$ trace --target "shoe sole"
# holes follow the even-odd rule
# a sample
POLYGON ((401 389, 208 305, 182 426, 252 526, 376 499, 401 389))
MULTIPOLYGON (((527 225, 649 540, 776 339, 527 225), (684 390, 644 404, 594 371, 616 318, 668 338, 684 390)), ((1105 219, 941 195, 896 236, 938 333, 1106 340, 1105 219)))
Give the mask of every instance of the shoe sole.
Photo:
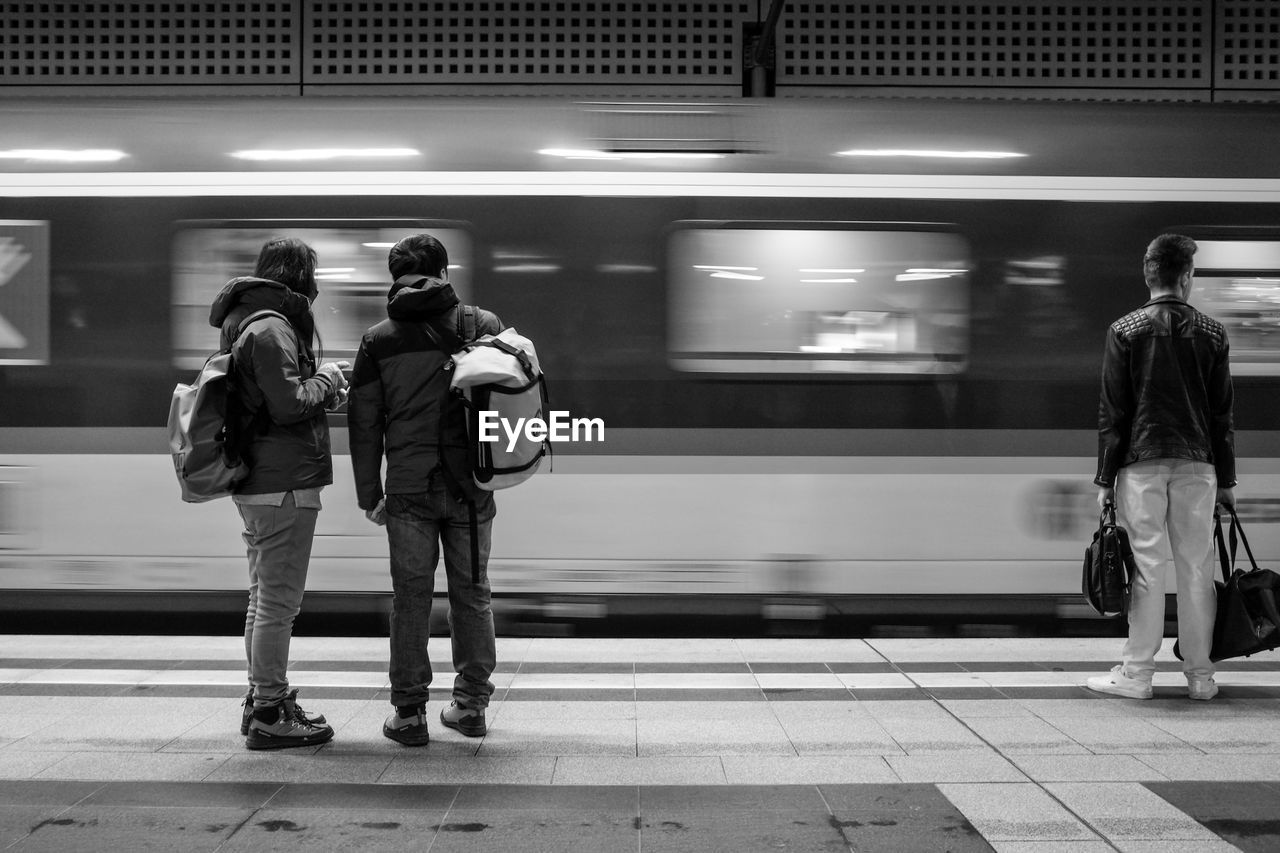
POLYGON ((429 734, 417 735, 405 735, 384 725, 383 730, 384 736, 403 745, 414 747, 427 745, 429 742, 429 734))
POLYGON ((313 746, 329 742, 333 739, 334 734, 331 729, 321 735, 309 736, 301 738, 280 738, 250 734, 246 742, 246 748, 253 750, 272 750, 313 746))
POLYGON ((441 718, 441 723, 445 726, 456 731, 468 737, 481 737, 487 735, 487 726, 483 725, 477 726, 469 726, 449 720, 442 715, 441 718))

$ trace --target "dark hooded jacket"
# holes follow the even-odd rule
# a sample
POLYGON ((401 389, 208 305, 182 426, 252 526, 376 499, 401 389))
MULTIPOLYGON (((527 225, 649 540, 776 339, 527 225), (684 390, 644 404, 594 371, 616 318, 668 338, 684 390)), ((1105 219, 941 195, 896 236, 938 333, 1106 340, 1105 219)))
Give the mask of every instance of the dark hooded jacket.
POLYGON ((325 407, 334 390, 328 377, 316 374, 315 358, 310 343, 314 327, 308 299, 277 282, 253 277, 232 279, 217 295, 211 310, 210 324, 221 329, 221 347, 232 350, 242 402, 248 413, 242 427, 246 435, 244 455, 251 468, 248 478, 236 488, 236 494, 263 494, 319 487, 332 483, 332 463, 325 407), (254 321, 234 340, 235 331, 249 315, 265 308, 281 313, 289 322, 273 316, 254 321))
MULTIPOLYGON (((359 507, 372 510, 385 494, 414 494, 428 491, 433 477, 441 476, 440 447, 444 450, 446 468, 468 497, 476 497, 467 456, 465 411, 449 392, 449 372, 443 367, 465 338, 463 311, 451 285, 439 279, 405 275, 394 284, 388 297, 388 318, 372 327, 363 336, 353 370, 349 401, 349 439, 359 507), (386 458, 385 490, 380 472, 384 453, 386 458)), ((504 327, 495 313, 475 308, 475 336, 499 333, 504 327)))

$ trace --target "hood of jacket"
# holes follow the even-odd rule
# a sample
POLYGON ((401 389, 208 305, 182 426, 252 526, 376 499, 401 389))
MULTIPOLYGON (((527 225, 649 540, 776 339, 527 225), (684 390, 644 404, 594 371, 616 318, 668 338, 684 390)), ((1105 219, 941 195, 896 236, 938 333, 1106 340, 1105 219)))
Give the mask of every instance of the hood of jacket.
POLYGON ((304 295, 298 294, 279 282, 250 276, 233 278, 218 293, 211 307, 209 322, 213 327, 224 328, 229 318, 241 319, 254 311, 269 309, 281 312, 295 327, 304 328, 310 311, 310 302, 304 295))
POLYGON ((392 320, 422 322, 442 315, 460 303, 450 283, 440 279, 422 276, 401 276, 393 285, 388 295, 387 313, 392 320))

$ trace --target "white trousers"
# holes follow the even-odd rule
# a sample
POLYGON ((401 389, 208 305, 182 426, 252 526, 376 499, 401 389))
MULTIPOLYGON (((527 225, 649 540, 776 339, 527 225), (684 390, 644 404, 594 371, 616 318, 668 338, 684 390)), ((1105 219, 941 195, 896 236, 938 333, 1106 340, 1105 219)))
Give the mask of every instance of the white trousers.
POLYGON ((1216 609, 1213 552, 1213 515, 1217 491, 1216 472, 1210 463, 1176 459, 1155 459, 1131 464, 1119 470, 1116 488, 1118 519, 1128 532, 1137 569, 1128 615, 1129 635, 1122 654, 1125 675, 1150 681, 1155 669, 1154 657, 1163 642, 1167 564, 1172 558, 1177 584, 1178 641, 1186 677, 1212 677, 1216 669, 1209 659, 1216 609))

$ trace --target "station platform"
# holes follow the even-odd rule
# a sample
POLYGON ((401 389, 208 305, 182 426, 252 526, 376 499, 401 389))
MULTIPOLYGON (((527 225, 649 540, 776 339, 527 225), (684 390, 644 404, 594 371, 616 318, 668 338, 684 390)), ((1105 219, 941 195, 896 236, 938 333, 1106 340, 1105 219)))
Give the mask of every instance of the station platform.
MULTIPOLYGON (((242 640, 237 637, 0 635, 0 850, 188 850, 673 851, 998 851, 1002 853, 1280 850, 1280 654, 1222 663, 1217 699, 1192 702, 1167 640, 1150 702, 1100 696, 1081 686, 1116 663, 1120 639, 654 639, 501 638, 488 735, 472 739, 434 723, 430 745, 408 749, 381 736, 382 719, 390 712, 386 638, 294 638, 290 678, 305 708, 325 714, 337 734, 324 746, 264 753, 247 751, 238 730, 245 683, 242 640)), ((449 699, 448 638, 432 639, 438 686, 427 711, 432 722, 449 699)))

